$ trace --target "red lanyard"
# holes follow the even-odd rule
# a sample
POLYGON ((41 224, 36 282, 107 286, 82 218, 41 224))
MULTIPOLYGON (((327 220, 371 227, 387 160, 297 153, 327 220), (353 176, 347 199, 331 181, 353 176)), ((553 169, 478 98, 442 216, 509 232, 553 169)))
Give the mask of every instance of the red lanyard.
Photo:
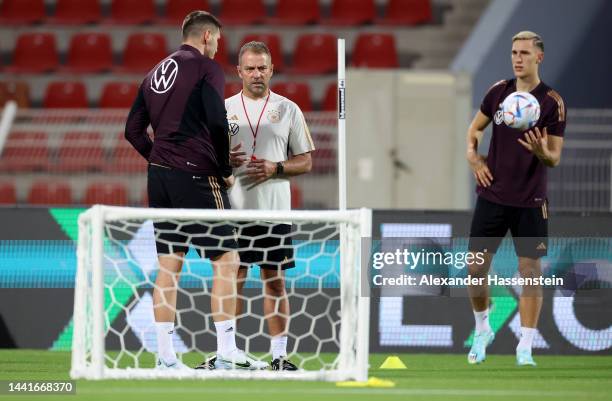
POLYGON ((270 92, 268 95, 259 117, 257 123, 255 130, 254 131, 250 120, 249 115, 246 109, 242 92, 241 93, 241 99, 243 107, 244 112, 247 118, 247 120, 253 136, 253 145, 252 149, 253 153, 251 157, 251 160, 255 160, 256 158, 254 154, 255 153, 256 141, 259 127, 260 121, 264 113, 266 107, 270 96, 270 92))

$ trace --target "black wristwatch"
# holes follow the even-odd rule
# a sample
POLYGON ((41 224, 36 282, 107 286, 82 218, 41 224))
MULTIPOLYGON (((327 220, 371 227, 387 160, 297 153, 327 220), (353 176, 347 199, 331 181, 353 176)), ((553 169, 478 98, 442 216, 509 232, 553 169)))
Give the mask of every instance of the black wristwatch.
POLYGON ((282 175, 284 172, 284 166, 283 162, 277 162, 276 165, 276 175, 282 175))

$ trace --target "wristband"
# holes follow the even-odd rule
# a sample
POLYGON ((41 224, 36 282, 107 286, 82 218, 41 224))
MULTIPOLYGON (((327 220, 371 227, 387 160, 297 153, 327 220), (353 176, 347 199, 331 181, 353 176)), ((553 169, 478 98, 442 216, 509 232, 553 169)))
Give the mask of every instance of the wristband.
POLYGON ((282 175, 284 172, 284 166, 283 162, 277 162, 276 167, 276 175, 282 175))

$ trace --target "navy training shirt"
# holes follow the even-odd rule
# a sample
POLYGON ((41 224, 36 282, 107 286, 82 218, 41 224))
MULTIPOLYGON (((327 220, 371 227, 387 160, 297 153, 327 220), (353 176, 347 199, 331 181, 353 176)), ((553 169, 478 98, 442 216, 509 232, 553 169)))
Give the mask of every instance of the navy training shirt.
MULTIPOLYGON (((507 96, 516 91, 516 79, 498 81, 490 88, 483 101, 480 108, 481 112, 493 121, 492 136, 487 157, 487 164, 493 176, 492 186, 485 188, 478 185, 476 191, 481 197, 495 203, 509 206, 522 207, 539 207, 546 201, 547 167, 538 158, 526 149, 518 142, 518 138, 524 139, 524 131, 508 127, 503 120, 502 103, 507 96)), ((530 92, 539 101, 541 113, 536 125, 541 130, 546 127, 548 135, 564 136, 566 121, 566 111, 564 103, 560 95, 541 81, 538 86, 530 92)))
POLYGON ((143 157, 150 162, 179 170, 212 176, 229 176, 233 172, 229 162, 229 152, 230 140, 224 100, 224 75, 221 66, 211 59, 202 55, 194 46, 182 45, 178 50, 163 60, 148 73, 142 83, 127 119, 125 130, 125 137, 143 157), (154 139, 150 139, 146 131, 149 124, 153 127, 154 139))

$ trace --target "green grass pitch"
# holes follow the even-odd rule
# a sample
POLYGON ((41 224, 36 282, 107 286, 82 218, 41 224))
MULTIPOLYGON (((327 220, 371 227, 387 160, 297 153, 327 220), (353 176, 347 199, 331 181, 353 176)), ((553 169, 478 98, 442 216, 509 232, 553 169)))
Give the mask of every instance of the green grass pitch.
MULTIPOLYGON (((387 355, 373 354, 370 358, 371 367, 370 376, 392 380, 396 383, 396 388, 337 388, 334 383, 316 382, 225 381, 173 380, 140 381, 134 380, 92 381, 77 381, 77 396, 65 395, 24 395, 12 396, 0 395, 0 400, 98 400, 117 400, 140 401, 163 400, 208 400, 212 401, 233 400, 263 401, 276 400, 298 401, 309 400, 325 401, 398 400, 452 401, 457 400, 590 400, 612 400, 612 356, 536 356, 539 367, 515 367, 513 355, 490 355, 482 365, 469 366, 464 355, 418 354, 398 354, 408 368, 404 370, 382 370, 378 369, 387 355)), ((70 353, 33 350, 1 350, 0 355, 0 380, 69 380, 70 353)), ((196 364, 195 356, 193 361, 186 359, 189 364, 196 364)))

